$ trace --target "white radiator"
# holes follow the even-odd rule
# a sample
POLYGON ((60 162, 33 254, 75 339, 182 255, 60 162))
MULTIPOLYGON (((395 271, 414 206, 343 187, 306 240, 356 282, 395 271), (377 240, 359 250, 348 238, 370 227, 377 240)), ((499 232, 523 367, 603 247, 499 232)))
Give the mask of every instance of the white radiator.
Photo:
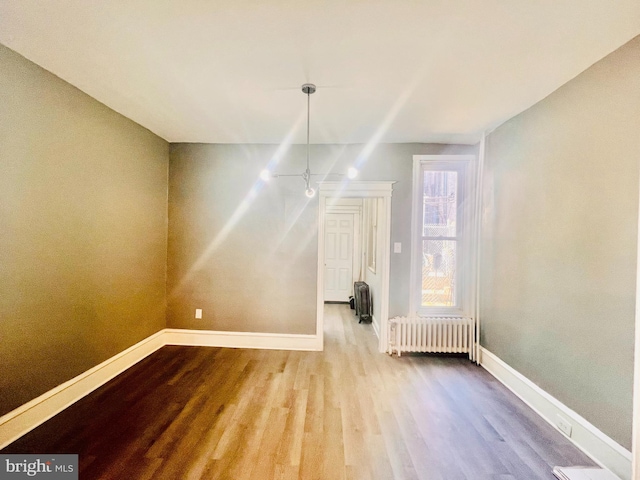
POLYGON ((388 339, 389 343, 388 354, 397 353, 399 357, 402 352, 440 353, 467 353, 470 359, 474 360, 475 323, 472 318, 464 317, 396 317, 388 321, 389 326, 388 339))

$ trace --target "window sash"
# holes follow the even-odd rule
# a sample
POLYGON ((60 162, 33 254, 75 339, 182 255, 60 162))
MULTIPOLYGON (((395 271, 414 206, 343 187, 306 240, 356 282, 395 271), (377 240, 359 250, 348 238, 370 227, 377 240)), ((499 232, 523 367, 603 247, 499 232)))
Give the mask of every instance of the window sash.
MULTIPOLYGON (((463 217, 461 202, 461 172, 454 166, 436 166, 432 167, 422 163, 420 171, 420 188, 419 192, 421 208, 420 222, 422 257, 420 275, 419 294, 419 309, 445 308, 460 309, 460 291, 459 286, 460 270, 457 260, 460 256, 459 248, 460 232, 460 221, 463 217), (425 230, 430 230, 425 221, 426 215, 427 197, 425 192, 427 172, 438 173, 456 173, 455 182, 455 236, 433 235, 424 235, 425 230), (430 243, 441 251, 431 257, 429 266, 425 272, 425 263, 426 259, 424 250, 430 243), (442 255, 442 250, 447 250, 447 243, 451 246, 453 242, 453 253, 442 255), (453 272, 446 272, 448 263, 453 263, 453 272), (438 259, 441 265, 435 265, 438 259), (432 304, 425 305, 425 301, 432 304), (446 264, 444 269, 442 263, 446 264)), ((441 179, 432 179, 441 183, 445 182, 449 179, 445 177, 441 179)), ((448 194, 446 190, 440 194, 448 194)), ((442 218, 439 211, 438 217, 442 218)), ((434 193, 432 198, 436 198, 434 193)))
POLYGON ((472 196, 471 186, 468 181, 471 177, 470 171, 472 156, 415 156, 414 161, 414 211, 412 243, 412 260, 411 309, 419 315, 463 315, 471 306, 468 300, 472 272, 469 266, 471 252, 469 238, 472 207, 468 201, 472 196), (455 234, 441 235, 425 234, 425 209, 424 192, 425 172, 440 172, 457 172, 456 191, 456 203, 455 234), (425 287, 427 294, 433 293, 433 300, 438 298, 435 292, 442 298, 446 298, 447 290, 443 290, 443 281, 440 272, 431 272, 431 283, 423 276, 424 266, 424 244, 429 241, 454 242, 452 260, 455 271, 450 283, 446 287, 453 296, 450 300, 451 305, 436 305, 422 306, 425 287), (430 291, 429 285, 433 285, 433 290, 430 291))

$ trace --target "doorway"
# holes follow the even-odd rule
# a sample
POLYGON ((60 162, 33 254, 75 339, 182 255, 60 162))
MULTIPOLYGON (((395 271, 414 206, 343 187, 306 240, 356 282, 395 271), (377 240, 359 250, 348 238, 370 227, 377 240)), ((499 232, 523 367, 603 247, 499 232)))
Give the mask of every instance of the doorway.
POLYGON ((350 198, 328 199, 326 206, 324 220, 325 225, 324 238, 324 302, 348 302, 350 297, 353 293, 353 282, 358 280, 360 275, 361 229, 362 199, 350 198))
MULTIPOLYGON (((393 182, 375 182, 323 182, 319 183, 318 256, 317 303, 317 322, 316 335, 320 345, 324 346, 323 318, 324 314, 324 301, 332 301, 325 297, 326 277, 326 246, 327 216, 337 214, 333 209, 339 199, 361 200, 368 198, 376 198, 378 207, 377 237, 379 244, 379 256, 376 266, 376 273, 379 279, 377 286, 378 295, 376 311, 378 312, 377 325, 374 321, 374 329, 378 339, 379 352, 385 352, 387 343, 387 329, 389 298, 390 227, 391 215, 391 197, 393 182)), ((357 256, 361 262, 361 251, 357 256)), ((354 283, 350 281, 349 291, 354 283)))
POLYGON ((352 290, 351 286, 353 281, 354 261, 354 251, 355 223, 353 214, 325 214, 325 259, 324 263, 325 287, 324 302, 347 302, 352 290))

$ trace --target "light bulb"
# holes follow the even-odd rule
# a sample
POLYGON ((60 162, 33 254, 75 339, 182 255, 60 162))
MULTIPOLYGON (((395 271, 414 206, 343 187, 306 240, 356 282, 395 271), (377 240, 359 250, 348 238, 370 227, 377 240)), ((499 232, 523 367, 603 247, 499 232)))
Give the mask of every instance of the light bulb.
POLYGON ((260 178, 264 181, 266 182, 270 180, 271 176, 271 174, 269 170, 267 169, 263 169, 260 173, 260 178))
POLYGON ((305 195, 309 198, 310 198, 314 197, 315 193, 315 191, 312 187, 308 187, 305 191, 305 195))
POLYGON ((358 175, 358 171, 356 168, 352 167, 351 166, 348 170, 348 171, 347 175, 349 179, 354 179, 358 175))

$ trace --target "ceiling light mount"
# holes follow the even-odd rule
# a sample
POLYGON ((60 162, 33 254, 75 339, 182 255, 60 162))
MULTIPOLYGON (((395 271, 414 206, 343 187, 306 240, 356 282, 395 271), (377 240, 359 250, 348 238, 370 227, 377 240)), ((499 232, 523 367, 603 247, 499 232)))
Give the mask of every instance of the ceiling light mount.
POLYGON ((310 83, 306 83, 302 85, 302 92, 308 95, 315 93, 316 89, 316 85, 310 83))
POLYGON ((311 176, 321 176, 325 177, 329 175, 333 175, 346 176, 350 179, 355 178, 358 172, 354 167, 350 167, 347 174, 332 173, 322 174, 312 174, 310 168, 310 156, 309 152, 310 146, 310 95, 316 92, 316 85, 309 83, 304 83, 301 88, 302 92, 307 95, 307 119, 306 142, 306 168, 304 172, 300 174, 273 174, 267 169, 263 170, 260 175, 260 176, 263 181, 267 181, 270 177, 276 177, 298 176, 302 178, 305 183, 305 195, 311 199, 317 191, 311 186, 311 176))

